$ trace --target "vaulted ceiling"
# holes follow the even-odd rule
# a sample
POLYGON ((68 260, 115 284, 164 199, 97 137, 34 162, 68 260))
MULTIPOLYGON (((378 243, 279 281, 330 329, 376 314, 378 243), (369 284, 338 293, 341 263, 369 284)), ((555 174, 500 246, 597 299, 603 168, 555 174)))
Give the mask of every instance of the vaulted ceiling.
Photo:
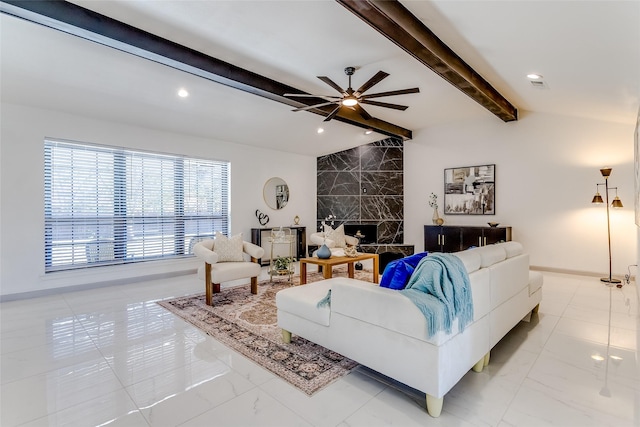
MULTIPOLYGON (((415 45, 404 49, 389 38, 394 30, 388 22, 378 31, 346 8, 378 2, 326 1, 73 1, 78 5, 262 77, 308 93, 334 95, 338 93, 315 77, 323 75, 346 88, 345 66, 355 66, 354 89, 381 70, 391 74, 369 91, 374 93, 419 86, 421 93, 382 98, 377 100, 410 106, 406 112, 366 105, 367 112, 383 122, 409 131, 414 138, 431 126, 475 120, 493 120, 510 125, 460 89, 466 85, 491 87, 526 118, 528 110, 634 124, 640 100, 640 2, 623 1, 592 2, 586 1, 405 1, 398 4, 445 43, 474 74, 457 73, 459 79, 470 76, 456 87, 428 68, 415 45), (534 72, 544 75, 544 86, 535 88, 525 75, 534 72)), ((323 116, 303 111, 293 113, 290 105, 206 79, 193 70, 165 65, 5 14, 1 14, 1 95, 4 102, 32 105, 174 132, 312 155, 325 154, 380 139, 389 127, 370 126, 381 130, 366 136, 362 128, 336 120, 324 123, 323 116), (191 94, 182 100, 175 93, 184 86, 191 94), (326 130, 322 135, 315 132, 320 125, 326 130)), ((415 32, 415 22, 405 27, 425 47, 424 31, 415 32)), ((442 75, 461 66, 451 63, 442 75)), ((2 2, 3 12, 12 6, 2 2)))

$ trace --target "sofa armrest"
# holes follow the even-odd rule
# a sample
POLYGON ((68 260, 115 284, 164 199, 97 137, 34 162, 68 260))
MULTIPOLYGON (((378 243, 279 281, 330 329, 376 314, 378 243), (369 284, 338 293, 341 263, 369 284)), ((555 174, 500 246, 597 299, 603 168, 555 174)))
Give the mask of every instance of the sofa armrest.
POLYGON ((206 241, 200 242, 195 245, 193 249, 193 253, 199 258, 203 260, 206 264, 214 264, 218 262, 219 257, 217 253, 210 249, 206 245, 206 241))
POLYGON ((250 257, 257 259, 259 259, 263 257, 265 252, 263 248, 252 243, 245 241, 243 241, 243 252, 247 253, 250 257))

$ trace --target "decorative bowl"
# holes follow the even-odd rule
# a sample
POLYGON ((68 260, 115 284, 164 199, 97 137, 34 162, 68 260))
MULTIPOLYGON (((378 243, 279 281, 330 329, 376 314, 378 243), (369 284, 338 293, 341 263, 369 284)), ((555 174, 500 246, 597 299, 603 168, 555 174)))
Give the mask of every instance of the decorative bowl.
POLYGON ((488 225, 491 227, 496 227, 500 224, 496 222, 488 222, 488 225))

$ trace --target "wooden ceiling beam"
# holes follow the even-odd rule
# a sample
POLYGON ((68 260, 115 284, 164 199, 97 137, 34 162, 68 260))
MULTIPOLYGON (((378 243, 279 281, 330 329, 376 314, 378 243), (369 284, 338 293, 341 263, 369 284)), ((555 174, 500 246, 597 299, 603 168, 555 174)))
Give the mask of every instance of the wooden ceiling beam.
MULTIPOLYGON (((192 49, 66 1, 56 0, 35 0, 31 1, 17 0, 1 0, 0 12, 54 29, 171 67, 227 86, 250 93, 297 108, 326 102, 321 98, 304 98, 292 99, 284 96, 285 93, 306 93, 300 90, 192 49)), ((381 120, 367 120, 357 115, 342 110, 334 119, 345 123, 374 131, 384 135, 412 139, 412 131, 381 120)), ((334 109, 330 107, 321 107, 309 111, 326 117, 334 109)))
POLYGON ((488 82, 442 41, 412 13, 396 0, 335 0, 437 74, 477 102, 505 122, 514 121, 518 118, 517 109, 488 82))

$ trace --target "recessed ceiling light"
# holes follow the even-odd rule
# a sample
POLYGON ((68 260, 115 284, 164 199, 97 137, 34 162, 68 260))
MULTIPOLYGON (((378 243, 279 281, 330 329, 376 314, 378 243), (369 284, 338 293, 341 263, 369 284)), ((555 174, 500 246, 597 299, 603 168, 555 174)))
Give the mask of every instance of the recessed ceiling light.
POLYGON ((317 133, 320 134, 324 132, 324 129, 320 127, 317 129, 317 133))
POLYGON ((531 74, 527 74, 527 78, 531 79, 532 80, 538 80, 543 78, 543 76, 539 74, 535 73, 529 73, 531 74))
POLYGON ((189 96, 189 92, 186 89, 182 88, 178 90, 178 96, 184 98, 189 96))
POLYGON ((371 134, 372 132, 373 134, 373 130, 369 129, 367 129, 364 133, 367 135, 371 134))

